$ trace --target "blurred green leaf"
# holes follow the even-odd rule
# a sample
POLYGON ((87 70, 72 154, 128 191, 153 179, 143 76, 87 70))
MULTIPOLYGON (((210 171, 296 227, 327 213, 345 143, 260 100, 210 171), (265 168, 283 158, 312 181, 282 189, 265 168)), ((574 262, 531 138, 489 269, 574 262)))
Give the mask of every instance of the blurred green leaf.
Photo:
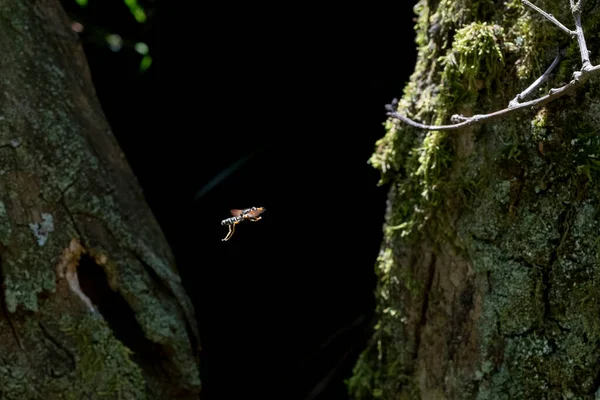
POLYGON ((136 52, 137 52, 142 55, 147 55, 149 51, 149 48, 147 44, 143 42, 137 42, 134 47, 136 52))
POLYGON ((140 67, 139 68, 141 72, 144 72, 145 71, 151 66, 152 62, 152 57, 148 55, 145 55, 142 59, 140 63, 140 67))
POLYGON ((110 34, 105 37, 106 42, 108 43, 109 47, 111 50, 116 52, 120 50, 123 44, 123 41, 120 35, 116 34, 110 34))
POLYGON ((124 0, 125 4, 129 7, 130 11, 136 20, 140 23, 144 23, 146 20, 146 14, 144 10, 137 2, 137 0, 124 0))
POLYGON ((132 11, 134 17, 138 22, 143 23, 146 21, 146 15, 143 9, 141 7, 133 10, 132 11))
POLYGON ((78 5, 82 7, 86 7, 88 3, 88 0, 75 0, 78 5))

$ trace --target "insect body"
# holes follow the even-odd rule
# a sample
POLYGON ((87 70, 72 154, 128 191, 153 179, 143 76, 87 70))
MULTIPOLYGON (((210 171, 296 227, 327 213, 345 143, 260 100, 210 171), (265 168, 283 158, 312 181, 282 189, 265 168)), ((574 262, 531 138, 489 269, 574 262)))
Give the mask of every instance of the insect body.
POLYGON ((231 211, 232 217, 225 219, 221 221, 221 225, 225 225, 229 226, 229 231, 226 237, 221 241, 226 241, 231 238, 235 230, 235 226, 239 223, 245 221, 251 221, 255 222, 260 220, 263 217, 259 216, 266 210, 264 207, 253 207, 246 209, 232 209, 231 211))

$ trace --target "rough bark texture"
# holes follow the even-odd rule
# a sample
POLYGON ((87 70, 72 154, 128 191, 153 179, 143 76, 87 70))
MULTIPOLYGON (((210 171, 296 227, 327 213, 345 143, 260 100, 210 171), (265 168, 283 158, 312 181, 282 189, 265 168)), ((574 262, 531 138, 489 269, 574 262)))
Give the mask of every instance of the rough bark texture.
POLYGON ((32 1, 4 0, 0 4, 0 221, 0 263, 3 281, 4 313, 0 313, 0 398, 5 399, 59 398, 64 399, 138 399, 197 398, 200 388, 197 360, 197 329, 192 305, 184 291, 165 238, 145 202, 140 188, 116 142, 95 95, 83 52, 57 0, 32 1), (108 305, 119 306, 118 314, 108 305))
MULTIPOLYGON (((574 94, 543 107, 472 128, 451 132, 425 132, 388 121, 386 137, 382 138, 370 162, 382 171, 383 181, 390 183, 384 242, 377 265, 379 280, 377 294, 379 320, 371 344, 358 361, 348 387, 355 399, 588 399, 600 397, 600 223, 600 81, 587 83, 574 94)), ((419 57, 398 109, 414 119, 432 124, 449 123, 451 114, 481 114, 506 107, 511 99, 537 78, 550 64, 560 46, 567 46, 566 56, 543 92, 570 80, 572 72, 582 67, 577 42, 517 1, 467 0, 422 0, 416 5, 419 57)), ((582 17, 594 65, 598 60, 600 7, 590 0, 582 17)), ((568 0, 538 0, 534 2, 574 30, 568 0)))

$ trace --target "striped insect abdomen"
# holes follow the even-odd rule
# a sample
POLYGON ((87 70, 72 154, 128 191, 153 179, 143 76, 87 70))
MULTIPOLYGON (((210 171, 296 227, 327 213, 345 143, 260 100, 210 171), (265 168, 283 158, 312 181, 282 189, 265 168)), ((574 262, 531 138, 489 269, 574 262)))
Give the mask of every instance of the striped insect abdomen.
POLYGON ((225 219, 221 221, 221 225, 231 225, 242 220, 243 218, 239 216, 235 217, 232 217, 225 219))

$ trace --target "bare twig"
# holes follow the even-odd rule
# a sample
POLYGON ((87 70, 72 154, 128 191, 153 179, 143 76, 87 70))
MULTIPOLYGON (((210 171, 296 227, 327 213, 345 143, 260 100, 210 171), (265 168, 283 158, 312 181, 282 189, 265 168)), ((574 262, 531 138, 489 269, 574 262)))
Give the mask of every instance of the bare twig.
POLYGON ((582 8, 584 0, 578 0, 576 3, 574 0, 570 0, 571 12, 574 13, 577 11, 581 11, 581 6, 582 8))
POLYGON ((548 79, 551 73, 558 64, 563 54, 564 49, 559 51, 553 62, 543 74, 527 88, 517 95, 514 99, 509 102, 509 108, 517 106, 522 100, 528 96, 535 90, 545 81, 548 79))
POLYGON ((586 69, 592 66, 589 59, 589 53, 585 39, 582 26, 581 19, 581 13, 583 4, 583 0, 580 0, 575 3, 574 0, 570 0, 571 6, 571 11, 575 21, 576 29, 576 34, 580 51, 582 62, 582 69, 586 69))
POLYGON ((546 12, 538 7, 527 0, 521 0, 522 2, 533 9, 538 12, 543 16, 562 30, 566 33, 572 37, 576 35, 576 32, 573 31, 569 29, 564 25, 557 20, 552 14, 546 12))
POLYGON ((466 117, 458 115, 452 117, 453 120, 462 120, 463 122, 447 125, 427 125, 412 120, 396 111, 387 113, 388 116, 398 119, 409 125, 420 129, 444 131, 455 130, 506 115, 525 108, 538 107, 542 106, 573 91, 577 85, 582 83, 600 72, 600 66, 596 66, 574 73, 574 79, 568 83, 556 89, 551 89, 547 95, 541 97, 527 102, 519 103, 515 106, 503 109, 487 114, 481 114, 470 117, 466 117))
POLYGON ((568 83, 558 88, 550 89, 549 93, 536 99, 525 102, 519 102, 530 94, 542 84, 560 61, 561 54, 558 55, 548 69, 533 83, 510 102, 508 107, 488 114, 480 114, 469 117, 458 115, 453 115, 450 120, 457 123, 446 125, 429 125, 417 122, 401 114, 396 110, 397 100, 392 101, 392 105, 386 106, 388 110, 387 115, 394 119, 398 119, 411 126, 421 129, 432 131, 450 131, 473 125, 512 113, 518 110, 542 106, 573 91, 577 85, 581 84, 600 73, 600 65, 592 66, 586 44, 581 22, 581 11, 584 0, 570 0, 571 8, 577 30, 571 31, 563 25, 550 14, 542 10, 527 0, 520 0, 525 4, 537 11, 568 34, 577 37, 582 59, 582 70, 573 72, 573 79, 568 83))

